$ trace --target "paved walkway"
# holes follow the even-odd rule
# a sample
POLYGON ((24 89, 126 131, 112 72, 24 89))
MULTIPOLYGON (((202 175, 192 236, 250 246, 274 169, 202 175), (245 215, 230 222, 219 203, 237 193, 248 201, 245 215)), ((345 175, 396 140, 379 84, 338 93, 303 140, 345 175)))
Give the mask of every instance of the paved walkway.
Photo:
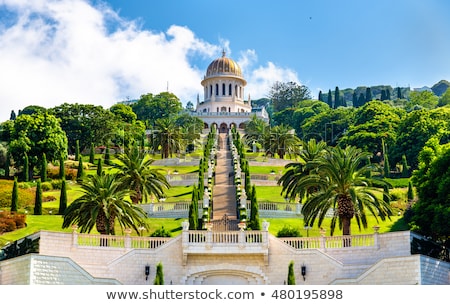
POLYGON ((217 155, 217 162, 215 176, 215 184, 213 188, 213 222, 228 218, 229 220, 233 220, 237 219, 236 194, 236 189, 234 183, 234 172, 232 164, 230 147, 227 144, 227 134, 221 132, 219 135, 219 142, 220 146, 217 155))

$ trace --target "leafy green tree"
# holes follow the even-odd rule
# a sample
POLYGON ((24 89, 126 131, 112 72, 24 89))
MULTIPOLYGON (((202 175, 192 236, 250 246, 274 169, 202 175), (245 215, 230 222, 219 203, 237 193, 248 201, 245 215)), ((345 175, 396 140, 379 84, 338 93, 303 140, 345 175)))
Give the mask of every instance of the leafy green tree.
POLYGON ((356 110, 355 108, 347 107, 346 108, 330 109, 305 119, 301 127, 303 134, 302 139, 306 141, 312 138, 316 139, 318 141, 322 140, 332 145, 335 145, 353 123, 356 110))
POLYGON ((64 215, 65 209, 66 211, 68 201, 67 194, 67 190, 66 181, 64 177, 61 181, 60 200, 59 208, 58 213, 60 215, 64 215))
POLYGON ((60 120, 60 125, 62 129, 66 134, 68 139, 68 149, 71 154, 74 154, 76 142, 78 139, 80 150, 88 148, 91 143, 98 145, 109 142, 109 140, 117 134, 117 129, 120 125, 118 122, 118 118, 110 111, 101 106, 97 106, 86 104, 73 104, 65 103, 61 105, 48 110, 48 111, 60 120))
POLYGON ((67 139, 66 135, 59 125, 58 119, 54 116, 46 113, 38 113, 30 115, 21 115, 16 118, 11 135, 11 140, 9 147, 12 156, 14 156, 15 165, 19 167, 24 165, 25 160, 24 155, 27 154, 29 163, 30 172, 32 172, 39 163, 43 153, 45 153, 48 161, 52 162, 66 155, 67 143, 67 139))
POLYGON ((157 264, 156 269, 156 274, 153 285, 164 285, 164 281, 163 266, 161 262, 157 264))
POLYGON ((356 111, 354 124, 349 127, 345 135, 343 135, 338 144, 342 146, 352 145, 362 149, 364 151, 370 152, 375 155, 380 154, 383 150, 382 143, 383 139, 385 143, 390 146, 394 143, 397 138, 397 130, 399 125, 405 114, 404 110, 388 105, 380 101, 370 101, 356 111))
POLYGON ((158 199, 164 196, 166 188, 167 190, 170 186, 160 169, 151 168, 154 160, 150 158, 148 154, 143 154, 137 147, 126 149, 125 153, 116 155, 117 162, 113 163, 113 167, 119 170, 119 176, 124 188, 129 188, 132 192, 131 199, 134 204, 147 202, 148 196, 154 195, 158 199))
POLYGON ((34 211, 34 215, 42 215, 42 192, 41 179, 38 179, 37 181, 35 197, 34 211))
POLYGON ((351 235, 350 226, 352 218, 355 217, 359 227, 367 228, 367 211, 374 215, 376 219, 380 218, 384 220, 392 214, 391 207, 383 200, 378 198, 375 192, 379 191, 379 187, 387 183, 384 181, 366 177, 366 172, 374 169, 372 164, 367 164, 366 160, 372 154, 363 152, 360 149, 350 146, 344 148, 338 147, 330 147, 325 155, 312 164, 317 168, 314 172, 300 180, 296 186, 300 189, 306 189, 315 188, 316 190, 313 194, 307 197, 302 209, 305 225, 312 227, 317 219, 319 228, 330 209, 334 209, 334 213, 331 221, 331 233, 332 235, 338 222, 343 231, 343 235, 351 235))
POLYGON ((132 124, 137 120, 137 116, 133 111, 131 106, 123 104, 114 104, 110 109, 110 110, 115 116, 119 118, 120 121, 127 123, 132 124))
POLYGON ((438 107, 442 107, 448 105, 450 105, 450 86, 439 99, 438 107))
POLYGON ((414 91, 410 93, 410 99, 406 106, 408 110, 411 110, 418 106, 419 108, 433 109, 437 107, 439 101, 439 97, 435 96, 433 92, 429 91, 414 91))
POLYGON ((411 225, 413 230, 425 236, 429 236, 435 241, 442 243, 446 247, 450 246, 449 236, 450 236, 450 200, 450 144, 440 145, 439 139, 435 137, 429 140, 419 156, 419 169, 413 173, 413 182, 416 187, 418 197, 418 201, 413 205, 412 209, 413 213, 411 225))
POLYGON ((48 164, 47 160, 46 155, 45 153, 42 154, 41 165, 40 176, 42 181, 44 182, 47 181, 47 172, 48 164))
POLYGON ((114 227, 116 219, 122 229, 131 228, 138 232, 140 227, 148 228, 145 211, 140 207, 131 203, 128 198, 132 192, 128 189, 123 189, 123 183, 117 178, 117 174, 104 174, 99 176, 97 175, 88 176, 81 184, 81 189, 82 195, 73 201, 65 210, 62 228, 68 228, 74 224, 78 225, 81 233, 90 233, 94 226, 100 234, 107 235, 114 235, 115 232, 114 227))
POLYGON ((11 207, 11 212, 17 212, 18 210, 18 184, 17 177, 14 177, 13 190, 12 189, 11 207))
POLYGON ((178 114, 182 109, 182 104, 178 98, 178 97, 171 93, 167 92, 163 92, 156 95, 148 94, 142 95, 138 101, 132 105, 133 112, 136 113, 138 119, 144 121, 147 127, 152 126, 154 122, 158 119, 164 118, 168 118, 178 114))
POLYGON ((429 110, 423 109, 410 112, 401 120, 398 126, 397 131, 398 136, 394 145, 391 145, 391 161, 396 164, 400 162, 403 155, 405 155, 409 163, 411 170, 417 169, 418 163, 418 156, 428 140, 433 137, 438 136, 445 142, 446 137, 448 140, 450 133, 450 108, 444 107, 439 109, 429 110))
POLYGON ((280 82, 275 82, 271 88, 269 92, 269 98, 271 99, 273 108, 275 112, 277 112, 290 107, 295 107, 297 103, 303 100, 311 99, 310 90, 305 85, 300 85, 294 82, 288 82, 284 83, 280 82))
POLYGON ((296 282, 294 268, 294 262, 292 261, 291 260, 288 267, 288 271, 287 284, 290 285, 296 285, 296 282))

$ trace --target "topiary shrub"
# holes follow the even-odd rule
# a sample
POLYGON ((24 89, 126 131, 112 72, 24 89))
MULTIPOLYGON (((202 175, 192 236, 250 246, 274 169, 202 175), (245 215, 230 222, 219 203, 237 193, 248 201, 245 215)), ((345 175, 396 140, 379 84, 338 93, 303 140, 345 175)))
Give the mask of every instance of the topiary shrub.
POLYGON ((171 233, 162 226, 162 227, 154 231, 150 236, 153 237, 172 237, 171 233))
POLYGON ((52 183, 50 182, 43 182, 42 181, 41 186, 42 191, 49 191, 53 190, 52 183))
POLYGON ((277 237, 302 237, 302 236, 299 229, 294 227, 285 225, 282 229, 277 232, 277 237))

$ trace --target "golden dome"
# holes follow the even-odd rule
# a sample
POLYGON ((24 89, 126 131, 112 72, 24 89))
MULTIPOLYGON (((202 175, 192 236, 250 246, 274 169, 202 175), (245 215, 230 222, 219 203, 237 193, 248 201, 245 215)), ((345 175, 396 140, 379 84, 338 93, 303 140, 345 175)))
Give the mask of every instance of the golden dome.
POLYGON ((241 69, 237 63, 233 60, 229 58, 225 57, 225 52, 223 52, 222 57, 215 60, 208 66, 206 74, 206 77, 208 77, 220 75, 232 75, 237 76, 242 78, 242 74, 241 69))

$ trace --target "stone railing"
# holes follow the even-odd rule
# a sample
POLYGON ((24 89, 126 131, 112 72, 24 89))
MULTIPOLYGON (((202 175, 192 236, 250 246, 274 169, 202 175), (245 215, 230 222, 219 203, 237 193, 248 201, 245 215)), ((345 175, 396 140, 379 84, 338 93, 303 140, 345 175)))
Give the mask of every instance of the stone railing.
POLYGON ((115 248, 136 249, 154 249, 158 248, 173 238, 161 237, 143 237, 139 236, 133 237, 130 236, 131 230, 126 230, 125 235, 126 236, 107 235, 83 234, 79 234, 76 227, 73 227, 72 238, 72 245, 79 247, 111 247, 115 248))
POLYGON ((263 222, 263 231, 245 231, 245 224, 239 224, 240 230, 238 231, 212 231, 210 226, 206 225, 207 230, 205 231, 189 230, 189 223, 186 221, 182 223, 183 230, 182 234, 183 256, 183 261, 186 262, 188 254, 230 254, 234 253, 242 255, 247 254, 258 255, 263 255, 267 264, 268 260, 269 236, 268 228, 270 223, 263 222))
POLYGON ((354 248, 365 248, 363 247, 377 248, 379 247, 378 236, 378 231, 373 234, 361 235, 337 236, 324 236, 318 237, 284 238, 280 238, 281 241, 292 247, 296 249, 331 249, 351 247, 354 248))

